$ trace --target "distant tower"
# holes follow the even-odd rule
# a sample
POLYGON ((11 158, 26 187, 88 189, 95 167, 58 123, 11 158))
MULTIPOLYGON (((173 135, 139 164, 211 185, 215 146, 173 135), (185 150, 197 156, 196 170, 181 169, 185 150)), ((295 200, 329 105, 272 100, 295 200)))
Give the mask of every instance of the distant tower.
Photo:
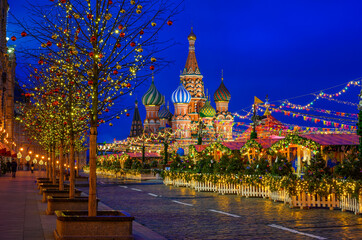
POLYGON ((204 90, 203 76, 201 75, 196 58, 195 51, 195 46, 196 36, 193 32, 193 30, 191 27, 191 32, 188 36, 189 46, 189 51, 186 63, 181 75, 180 74, 181 81, 186 90, 191 94, 191 100, 188 105, 187 112, 193 122, 197 122, 199 117, 199 112, 201 108, 205 103, 206 100, 204 90))
POLYGON ((169 110, 169 106, 167 104, 167 108, 164 104, 159 111, 159 115, 160 123, 160 129, 163 129, 167 127, 167 125, 171 126, 172 114, 169 110))
POLYGON ((206 101, 205 105, 200 109, 199 115, 203 122, 206 126, 206 130, 208 137, 212 138, 212 136, 213 138, 215 133, 214 124, 214 118, 216 113, 215 109, 211 106, 210 101, 206 101))
POLYGON ((145 106, 146 110, 146 118, 144 121, 144 128, 145 132, 150 132, 155 133, 159 130, 160 124, 158 113, 161 105, 164 103, 164 98, 161 94, 157 89, 154 83, 154 77, 152 74, 152 82, 150 87, 143 97, 142 96, 142 101, 145 106))
POLYGON ((175 111, 172 120, 172 128, 174 131, 178 131, 176 135, 176 138, 189 139, 191 138, 191 119, 187 111, 189 104, 191 100, 191 96, 190 94, 181 83, 180 83, 179 87, 172 93, 172 97, 171 99, 174 104, 175 111))
POLYGON ((233 117, 229 111, 228 110, 228 105, 231 98, 231 94, 230 93, 224 84, 223 79, 223 74, 222 72, 221 83, 219 87, 214 94, 214 100, 216 104, 216 110, 215 123, 216 129, 215 129, 218 134, 222 136, 222 138, 228 140, 232 140, 232 133, 233 121, 234 121, 233 117))
POLYGON ((143 131, 142 121, 139 112, 138 106, 138 102, 139 101, 135 100, 135 108, 132 122, 130 134, 130 137, 134 137, 142 135, 143 131))

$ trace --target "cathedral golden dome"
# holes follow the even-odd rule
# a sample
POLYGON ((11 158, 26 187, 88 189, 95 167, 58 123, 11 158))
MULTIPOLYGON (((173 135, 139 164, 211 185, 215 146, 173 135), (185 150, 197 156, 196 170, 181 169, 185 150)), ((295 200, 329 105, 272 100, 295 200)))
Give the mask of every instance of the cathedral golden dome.
POLYGON ((188 36, 188 37, 189 42, 191 40, 195 41, 196 40, 196 36, 193 32, 193 28, 191 28, 191 32, 188 36))

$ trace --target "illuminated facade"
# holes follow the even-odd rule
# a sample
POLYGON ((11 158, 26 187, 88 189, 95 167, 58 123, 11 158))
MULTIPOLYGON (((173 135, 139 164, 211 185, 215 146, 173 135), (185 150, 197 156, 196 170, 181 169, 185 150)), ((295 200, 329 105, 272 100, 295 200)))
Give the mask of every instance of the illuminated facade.
POLYGON ((203 78, 198 65, 195 52, 195 48, 196 36, 191 28, 191 32, 188 36, 189 47, 187 60, 184 68, 180 75, 180 84, 172 94, 171 99, 174 105, 174 114, 171 114, 168 107, 162 106, 165 102, 165 97, 157 90, 153 76, 151 85, 147 92, 143 95, 142 102, 146 109, 146 118, 144 121, 144 129, 146 133, 156 133, 167 127, 171 127, 176 134, 178 140, 189 141, 193 141, 199 137, 201 133, 203 137, 211 141, 217 138, 221 138, 227 141, 232 139, 232 129, 234 118, 228 110, 228 106, 231 96, 224 84, 222 79, 220 86, 214 94, 214 100, 216 104, 216 111, 211 105, 210 99, 205 94, 203 78), (199 132, 200 121, 203 122, 204 129, 199 132))

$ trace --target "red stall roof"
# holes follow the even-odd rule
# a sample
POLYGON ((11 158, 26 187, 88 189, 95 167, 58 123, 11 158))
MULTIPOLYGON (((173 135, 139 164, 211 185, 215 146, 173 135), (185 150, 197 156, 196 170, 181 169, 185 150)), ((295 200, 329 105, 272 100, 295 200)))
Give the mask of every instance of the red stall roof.
POLYGON ((352 133, 350 134, 304 134, 300 136, 313 140, 321 145, 358 145, 359 143, 359 137, 356 133, 352 133))

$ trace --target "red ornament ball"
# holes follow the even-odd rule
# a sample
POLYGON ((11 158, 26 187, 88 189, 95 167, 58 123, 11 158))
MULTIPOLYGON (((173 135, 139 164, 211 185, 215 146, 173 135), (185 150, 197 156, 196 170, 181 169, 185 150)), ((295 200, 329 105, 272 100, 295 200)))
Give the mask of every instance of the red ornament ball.
POLYGON ((117 27, 121 30, 123 29, 123 25, 121 24, 117 27))
POLYGON ((149 69, 153 71, 155 69, 154 65, 152 65, 148 68, 151 68, 149 69))
POLYGON ((52 44, 49 40, 47 43, 47 46, 52 46, 52 44))
POLYGON ((27 36, 27 34, 24 30, 21 34, 22 38, 23 37, 27 36))
POLYGON ((145 34, 144 33, 144 31, 142 30, 138 33, 141 35, 145 34))
POLYGON ((16 41, 16 37, 14 36, 12 36, 11 39, 12 41, 16 41))
POLYGON ((167 23, 170 27, 173 23, 171 20, 168 20, 167 23))
POLYGON ((131 115, 128 113, 126 113, 126 116, 129 117, 131 115))
POLYGON ((92 19, 93 17, 93 15, 92 14, 88 14, 87 17, 88 19, 92 19))
POLYGON ((135 42, 131 42, 130 45, 131 47, 135 47, 136 45, 136 43, 135 42))
POLYGON ((119 48, 121 47, 121 44, 119 43, 117 43, 116 47, 119 48))
POLYGON ((119 71, 115 70, 114 69, 113 74, 117 75, 115 74, 118 74, 118 72, 119 71))
POLYGON ((113 4, 113 2, 114 1, 110 0, 108 2, 109 5, 113 4))
POLYGON ((125 37, 125 33, 123 32, 121 32, 120 35, 120 37, 123 37, 121 38, 125 37))

